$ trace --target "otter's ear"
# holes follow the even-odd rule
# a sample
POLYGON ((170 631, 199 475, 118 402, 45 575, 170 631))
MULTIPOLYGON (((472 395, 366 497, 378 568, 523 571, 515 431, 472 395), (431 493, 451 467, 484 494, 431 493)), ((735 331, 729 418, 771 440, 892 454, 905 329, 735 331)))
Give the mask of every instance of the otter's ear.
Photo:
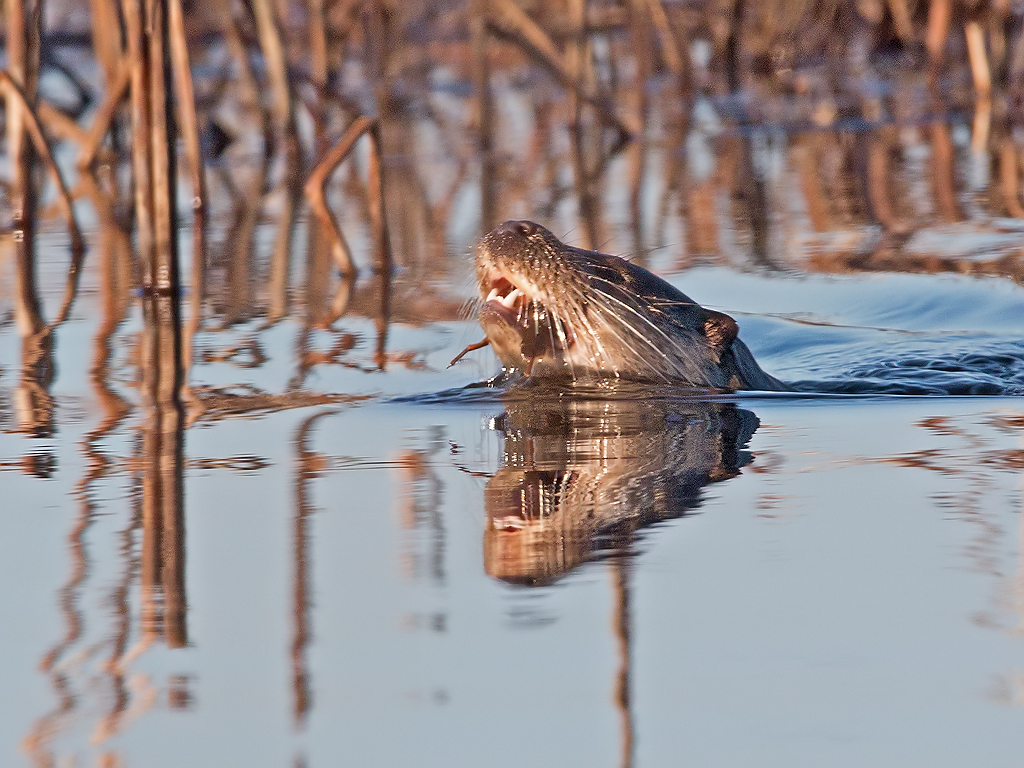
POLYGON ((734 319, 728 315, 710 310, 705 310, 704 323, 704 332, 711 345, 717 349, 722 350, 727 349, 738 336, 738 325, 734 319))

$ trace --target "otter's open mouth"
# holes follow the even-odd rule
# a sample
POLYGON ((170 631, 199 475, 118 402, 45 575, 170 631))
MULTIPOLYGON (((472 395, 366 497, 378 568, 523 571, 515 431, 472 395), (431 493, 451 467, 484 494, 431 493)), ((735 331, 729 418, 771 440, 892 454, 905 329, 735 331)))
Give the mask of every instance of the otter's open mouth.
POLYGON ((532 292, 528 286, 518 285, 506 274, 493 268, 481 283, 481 294, 485 294, 481 315, 499 318, 516 331, 523 339, 523 354, 528 357, 537 357, 549 349, 566 350, 573 346, 576 340, 568 325, 562 322, 539 300, 531 296, 532 292))
POLYGON ((489 280, 490 290, 484 299, 484 303, 496 305, 493 309, 503 308, 508 315, 519 320, 525 315, 525 311, 531 302, 527 297, 524 291, 502 275, 496 275, 489 280))

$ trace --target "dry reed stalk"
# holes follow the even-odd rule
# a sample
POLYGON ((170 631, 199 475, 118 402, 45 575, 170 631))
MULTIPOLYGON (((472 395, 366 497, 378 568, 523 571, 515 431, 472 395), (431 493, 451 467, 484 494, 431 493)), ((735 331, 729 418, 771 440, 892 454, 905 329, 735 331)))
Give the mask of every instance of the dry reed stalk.
POLYGON ((895 29, 898 37, 905 43, 912 41, 914 37, 914 33, 911 12, 906 0, 887 0, 893 23, 895 29))
POLYGON ((650 109, 650 103, 647 86, 653 71, 653 65, 649 15, 655 6, 664 13, 658 0, 649 3, 639 0, 632 0, 630 4, 629 26, 630 34, 628 39, 632 48, 635 65, 635 74, 632 86, 626 93, 630 111, 641 130, 628 150, 630 187, 629 204, 631 227, 633 234, 633 252, 638 254, 644 250, 644 237, 642 215, 642 198, 649 146, 647 127, 650 109))
MULTIPOLYGON (((19 110, 23 128, 31 138, 37 152, 47 169, 58 192, 58 203, 67 222, 71 244, 71 256, 64 296, 54 325, 62 323, 68 315, 77 294, 81 266, 85 251, 85 245, 74 213, 73 202, 36 115, 24 94, 7 72, 0 71, 0 89, 3 93, 8 107, 8 115, 12 112, 11 105, 16 103, 15 112, 19 110)), ((43 322, 38 300, 35 296, 34 260, 31 238, 26 238, 23 228, 19 244, 19 285, 25 288, 20 293, 23 318, 22 329, 31 329, 30 333, 38 333, 43 322)), ((31 167, 23 179, 25 184, 30 184, 31 167)), ((26 211, 23 220, 33 217, 35 213, 26 211)), ((15 162, 15 173, 22 171, 15 162)), ((30 196, 34 204, 34 193, 30 196)))
POLYGON ((169 0, 169 31, 179 125, 181 130, 192 186, 192 233, 191 302, 188 326, 182 340, 181 358, 186 369, 181 377, 184 384, 181 391, 194 407, 196 400, 187 385, 193 359, 193 341, 202 324, 203 306, 206 290, 206 227, 207 195, 204 166, 200 148, 198 119, 195 102, 194 90, 181 5, 181 0, 169 0))
POLYGON ((248 52, 238 27, 238 23, 232 12, 230 0, 214 0, 218 16, 225 20, 223 31, 228 50, 234 60, 238 70, 237 78, 240 83, 243 101, 255 108, 261 108, 260 90, 252 71, 249 60, 248 52))
POLYGON ((179 280, 177 245, 176 186, 176 146, 173 113, 173 84, 169 46, 170 35, 168 9, 169 0, 146 0, 149 51, 150 137, 150 155, 152 166, 152 190, 155 255, 155 282, 152 287, 161 294, 178 296, 179 280))
POLYGON ((968 50, 969 61, 978 101, 988 100, 991 96, 992 84, 984 33, 980 24, 977 20, 969 20, 963 28, 968 50))
POLYGON ((481 164, 481 230, 487 232, 497 224, 497 161, 494 145, 494 103, 490 80, 490 64, 489 37, 486 27, 486 18, 489 4, 488 0, 476 0, 470 20, 471 41, 473 54, 472 63, 473 98, 474 112, 472 122, 476 128, 477 149, 481 164))
POLYGON ((598 183, 599 173, 591 170, 591 164, 588 160, 587 132, 583 117, 583 107, 585 100, 581 95, 586 89, 593 76, 589 34, 586 25, 586 0, 569 0, 567 4, 571 22, 579 34, 575 36, 567 47, 565 58, 566 68, 576 86, 570 90, 570 112, 572 116, 569 131, 574 178, 579 216, 583 226, 582 247, 589 249, 596 247, 598 240, 598 205, 595 189, 598 183))
POLYGON ((355 275, 357 271, 348 245, 334 217, 326 203, 325 186, 330 175, 349 154, 359 139, 376 125, 376 120, 364 116, 355 119, 337 143, 314 169, 304 187, 305 195, 311 206, 333 241, 332 246, 332 254, 339 269, 343 275, 355 275))
POLYGON ((345 46, 348 42, 350 37, 359 25, 359 12, 365 0, 335 0, 326 4, 324 17, 327 31, 327 61, 342 61, 344 57, 345 46))
POLYGON ((491 15, 488 20, 489 27, 498 34, 508 38, 517 43, 521 49, 552 74, 562 86, 579 98, 592 106, 604 122, 616 128, 625 141, 640 129, 632 121, 617 114, 613 105, 601 94, 589 89, 584 89, 571 70, 562 59, 550 37, 523 11, 510 0, 492 0, 491 15))
POLYGON ((107 91, 90 127, 80 145, 78 161, 79 168, 86 168, 92 164, 101 143, 111 128, 114 116, 124 97, 131 80, 131 64, 123 57, 118 63, 107 83, 107 91))
POLYGON ((327 38, 324 14, 324 0, 307 0, 308 32, 308 42, 310 54, 310 75, 319 92, 326 87, 329 72, 327 38))
POLYGON ((293 154, 297 152, 293 102, 287 70, 287 59, 278 22, 270 0, 253 0, 252 8, 256 21, 259 39, 273 95, 272 108, 278 140, 285 146, 288 153, 293 154))
POLYGON ((203 161, 200 147, 198 119, 186 37, 181 5, 181 0, 169 0, 169 28, 172 62, 178 109, 178 123, 181 131, 193 189, 193 228, 195 240, 194 252, 202 254, 205 249, 205 220, 207 196, 203 161))
MULTIPOLYGON (((569 93, 570 109, 574 123, 578 125, 582 119, 582 109, 585 102, 581 95, 586 88, 591 53, 589 31, 587 27, 587 0, 566 0, 566 10, 573 28, 576 32, 567 45, 563 57, 566 70, 574 85, 569 93)), ((557 52, 552 46, 551 51, 557 56, 557 52)))
POLYGON ((150 289, 155 284, 154 261, 154 217, 152 193, 153 185, 152 179, 150 134, 149 49, 144 38, 143 13, 140 4, 143 0, 122 0, 122 7, 126 30, 130 93, 131 117, 132 167, 137 244, 141 266, 141 280, 144 287, 150 289))
POLYGON ((362 22, 366 61, 365 62, 366 72, 378 101, 378 108, 382 106, 380 97, 384 95, 387 84, 387 61, 390 45, 387 15, 387 10, 382 0, 366 0, 362 5, 362 22))
POLYGON ((976 100, 974 118, 972 125, 972 134, 971 146, 973 154, 983 154, 988 147, 991 130, 993 100, 987 97, 976 100))
POLYGON ((669 22, 667 14, 661 0, 646 0, 650 16, 658 35, 662 56, 669 71, 676 77, 682 77, 685 65, 681 53, 681 49, 669 22))
POLYGON ((740 59, 742 47, 741 40, 745 8, 745 0, 728 0, 729 11, 728 22, 723 25, 726 32, 722 47, 722 53, 725 82, 728 93, 736 93, 740 87, 740 59))
POLYGON ((374 122, 369 129, 370 146, 367 189, 371 227, 375 246, 375 265, 378 272, 389 280, 393 261, 385 205, 383 155, 379 122, 374 122))
POLYGON ((7 71, 0 71, 0 90, 3 94, 8 105, 8 120, 12 111, 19 111, 24 129, 30 137, 56 188, 61 211, 67 221, 73 256, 72 268, 76 277, 82 254, 84 254, 84 241, 74 213, 73 201, 59 169, 55 162, 48 142, 43 132, 39 120, 26 95, 7 71), (17 104, 18 110, 12 110, 10 104, 17 104))
POLYGON ((948 35, 952 11, 952 0, 930 0, 926 38, 926 47, 933 72, 942 64, 943 52, 948 35))
POLYGON ((89 0, 92 39, 94 55, 103 68, 108 91, 111 87, 111 83, 118 75, 118 70, 122 68, 123 44, 121 37, 121 25, 115 0, 89 0))
POLYGON ((7 62, 11 80, 20 87, 7 90, 5 101, 5 120, 7 136, 6 152, 11 166, 11 184, 8 192, 11 207, 16 268, 16 290, 15 313, 17 326, 25 344, 27 339, 45 331, 35 280, 35 226, 37 195, 33 174, 34 154, 26 123, 32 118, 27 108, 35 97, 39 66, 39 15, 31 3, 27 6, 20 0, 7 0, 5 9, 7 62), (29 97, 17 98, 22 89, 29 97))

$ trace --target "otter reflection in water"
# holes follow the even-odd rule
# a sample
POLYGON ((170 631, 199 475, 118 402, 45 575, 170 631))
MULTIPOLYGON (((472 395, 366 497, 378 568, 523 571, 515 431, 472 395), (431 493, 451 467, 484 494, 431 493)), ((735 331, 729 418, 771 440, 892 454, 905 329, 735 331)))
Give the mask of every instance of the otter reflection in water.
POLYGON ((755 415, 731 404, 648 399, 598 400, 536 396, 527 401, 512 402, 495 424, 504 434, 503 466, 487 483, 484 496, 487 519, 484 537, 484 563, 488 575, 509 582, 534 585, 550 582, 603 551, 626 548, 637 528, 679 517, 699 506, 704 485, 734 477, 751 458, 744 448, 759 423, 755 415))
POLYGON ((738 335, 738 324, 728 315, 703 308, 656 275, 619 257, 575 248, 562 243, 548 230, 530 221, 507 221, 482 238, 475 255, 478 286, 483 302, 478 318, 488 338, 465 351, 489 344, 507 370, 521 372, 533 378, 599 379, 612 378, 639 381, 668 382, 719 389, 786 390, 786 386, 762 370, 738 335))

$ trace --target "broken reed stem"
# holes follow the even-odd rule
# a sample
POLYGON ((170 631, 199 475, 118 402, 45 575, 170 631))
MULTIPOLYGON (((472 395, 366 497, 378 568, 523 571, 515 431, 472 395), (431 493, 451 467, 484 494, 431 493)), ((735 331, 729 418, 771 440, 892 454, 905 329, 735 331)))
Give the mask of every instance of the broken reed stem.
POLYGON ((329 65, 326 30, 324 16, 324 0, 307 0, 308 26, 308 38, 310 54, 310 77, 320 91, 326 87, 328 76, 329 65))
POLYGON ((75 287, 84 249, 84 242, 74 212, 72 199, 61 173, 55 162, 48 142, 42 130, 38 117, 23 92, 6 71, 0 71, 0 87, 9 105, 12 100, 17 101, 23 112, 24 125, 34 144, 57 189, 61 210, 66 219, 71 240, 72 256, 72 263, 69 273, 69 281, 73 278, 75 287))
POLYGON ((333 239, 332 254, 343 276, 355 275, 357 271, 348 245, 334 217, 326 203, 325 188, 328 177, 349 154, 360 137, 374 126, 376 122, 373 118, 363 116, 355 119, 337 143, 311 173, 304 187, 305 195, 314 211, 333 239))
POLYGON ((36 111, 40 124, 46 127, 51 135, 58 139, 68 140, 81 144, 84 140, 86 133, 71 116, 42 99, 35 104, 36 111))
POLYGON ((131 65, 128 60, 122 58, 113 72, 112 77, 108 82, 108 91, 94 118, 92 126, 88 131, 80 145, 78 161, 79 168, 86 168, 91 165, 102 141, 109 131, 115 114, 129 86, 131 65))

